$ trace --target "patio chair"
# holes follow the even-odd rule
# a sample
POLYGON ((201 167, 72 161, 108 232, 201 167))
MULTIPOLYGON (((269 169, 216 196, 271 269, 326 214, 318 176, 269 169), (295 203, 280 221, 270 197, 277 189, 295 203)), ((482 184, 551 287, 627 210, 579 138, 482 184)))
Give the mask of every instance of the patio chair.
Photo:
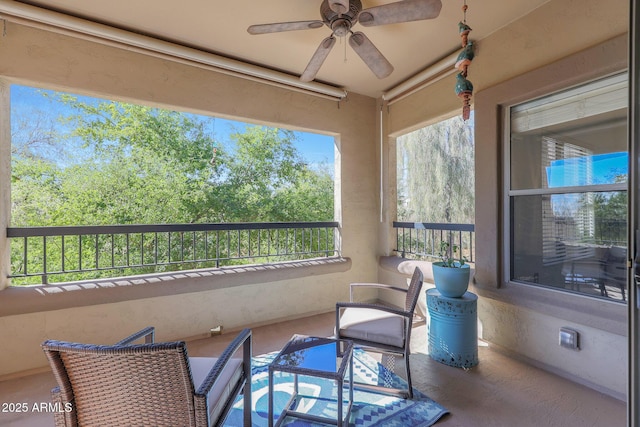
POLYGON ((375 283, 354 283, 350 284, 351 302, 337 302, 336 307, 336 325, 335 334, 337 339, 348 339, 354 342, 355 346, 365 349, 386 354, 392 357, 386 360, 393 362, 396 355, 404 357, 408 390, 394 390, 387 388, 379 388, 379 391, 386 391, 409 398, 413 397, 409 357, 410 351, 410 340, 415 309, 423 283, 423 275, 419 268, 415 268, 409 287, 403 288, 390 285, 375 283), (353 290, 357 287, 374 287, 405 293, 405 310, 376 304, 358 303, 353 301, 353 290))
POLYGON ((244 426, 251 426, 251 355, 252 335, 249 329, 243 330, 225 350, 219 358, 197 357, 188 357, 185 341, 154 343, 154 327, 148 327, 113 345, 92 345, 50 340, 43 342, 42 347, 49 361, 58 384, 52 391, 53 403, 60 411, 54 414, 56 426, 131 426, 142 425, 165 426, 220 426, 231 408, 236 397, 240 392, 244 392, 244 426), (144 338, 145 344, 132 344, 144 338), (234 356, 242 348, 242 355, 234 356))
POLYGON ((608 251, 604 272, 605 284, 611 286, 620 290, 622 302, 626 300, 627 274, 627 268, 626 264, 627 260, 627 248, 620 246, 611 246, 608 251))

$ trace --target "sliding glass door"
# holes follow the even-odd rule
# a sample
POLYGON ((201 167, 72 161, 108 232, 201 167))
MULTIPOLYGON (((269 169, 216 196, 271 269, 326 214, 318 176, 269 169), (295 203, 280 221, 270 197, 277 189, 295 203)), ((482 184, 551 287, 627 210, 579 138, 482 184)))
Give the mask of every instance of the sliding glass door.
POLYGON ((640 270, 640 208, 640 105, 640 35, 638 29, 640 18, 638 7, 635 0, 630 0, 629 73, 629 160, 629 237, 629 254, 633 256, 631 264, 633 268, 628 275, 628 302, 629 344, 628 349, 629 361, 628 376, 629 380, 628 393, 628 425, 632 427, 640 427, 639 401, 640 371, 640 337, 639 312, 640 308, 638 296, 638 279, 637 274, 640 270))

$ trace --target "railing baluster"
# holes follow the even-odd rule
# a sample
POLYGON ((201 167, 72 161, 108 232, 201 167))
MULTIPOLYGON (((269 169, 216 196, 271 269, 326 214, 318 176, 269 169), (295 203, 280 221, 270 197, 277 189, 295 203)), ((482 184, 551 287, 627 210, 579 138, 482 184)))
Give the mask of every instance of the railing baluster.
POLYGON ((334 222, 317 222, 313 223, 253 223, 219 224, 131 225, 103 226, 7 228, 7 238, 12 239, 20 238, 23 246, 16 258, 22 262, 11 261, 11 265, 20 266, 9 277, 41 277, 43 283, 55 275, 67 280, 77 280, 83 277, 97 277, 80 275, 90 272, 108 270, 119 270, 124 274, 131 275, 141 268, 148 273, 150 267, 172 264, 188 264, 189 268, 214 260, 218 268, 222 260, 271 258, 305 259, 314 256, 340 255, 337 238, 338 224, 334 222), (40 258, 35 264, 29 240, 32 236, 42 239, 40 258), (88 251, 92 246, 95 253, 84 261, 84 235, 92 240, 88 245, 88 251), (67 245, 66 239, 73 236, 77 239, 77 254, 69 256, 74 245, 67 245), (175 237, 174 233, 179 233, 180 241, 176 260, 173 253, 175 237), (165 249, 160 247, 161 241, 160 233, 166 233, 166 257, 160 258, 165 249), (215 258, 213 258, 209 231, 215 231, 215 258), (236 233, 236 251, 231 250, 231 232, 236 233), (185 233, 190 233, 192 248, 186 248, 185 233), (223 253, 225 245, 221 238, 221 231, 226 232, 226 253, 223 253), (51 237, 60 239, 60 245, 48 243, 51 237), (101 261, 103 250, 110 261, 101 261), (205 239, 203 249, 199 242, 199 235, 205 239), (131 238, 139 234, 139 242, 135 243, 131 238), (52 261, 56 263, 55 268, 50 269, 48 264, 52 261), (141 252, 137 255, 131 253, 134 247, 141 252), (29 266, 42 264, 31 272, 29 266), (119 262, 115 261, 118 253, 123 254, 119 262), (146 238, 147 234, 152 234, 152 239, 146 238), (107 250, 105 246, 110 244, 111 248, 107 250), (154 246, 146 248, 147 243, 154 246), (70 259, 74 265, 69 267, 70 259))
POLYGON ((402 249, 403 257, 406 252, 406 229, 403 228, 402 237, 402 249))
POLYGON ((412 256, 421 257, 438 258, 439 245, 436 245, 436 238, 439 234, 439 241, 447 241, 450 245, 457 244, 460 249, 460 257, 467 250, 469 262, 474 262, 474 257, 475 249, 473 236, 475 231, 473 224, 424 223, 414 222, 394 222, 393 226, 396 230, 396 248, 393 250, 398 253, 401 257, 412 256), (468 233, 468 249, 465 245, 465 233, 468 233), (412 231, 415 230, 415 239, 412 231))
POLYGON ((230 236, 230 230, 227 230, 227 243, 226 247, 227 251, 227 258, 229 258, 231 257, 230 236))
POLYGON ((65 266, 65 255, 64 257, 65 251, 65 236, 63 235, 59 237, 61 237, 61 269, 63 272, 66 271, 65 266))
POLYGON ((206 231, 204 232, 205 240, 205 260, 209 261, 209 251, 208 249, 209 237, 208 231, 206 231))
POLYGON ((220 262, 220 232, 218 229, 216 232, 216 267, 219 268, 220 262))
POLYGON ((180 261, 183 262, 185 261, 184 254, 184 231, 180 233, 180 261))
POLYGON ((27 240, 29 239, 25 236, 23 239, 23 257, 24 275, 26 276, 28 273, 27 265, 28 261, 28 256, 27 258, 28 250, 28 245, 27 240))
POLYGON ((47 278, 47 236, 43 236, 43 267, 42 284, 47 284, 48 279, 47 278))
POLYGON ((256 254, 260 257, 262 255, 261 246, 261 239, 262 229, 258 229, 258 240, 257 244, 258 250, 258 254, 256 254))

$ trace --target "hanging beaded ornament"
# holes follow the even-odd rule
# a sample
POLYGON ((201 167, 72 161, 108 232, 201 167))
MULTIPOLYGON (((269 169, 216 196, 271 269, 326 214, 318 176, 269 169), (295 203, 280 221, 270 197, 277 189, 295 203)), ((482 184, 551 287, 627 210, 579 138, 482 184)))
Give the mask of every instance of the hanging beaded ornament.
POLYGON ((463 104, 462 116, 465 121, 469 119, 470 115, 470 111, 471 99, 473 91, 473 85, 467 78, 468 68, 474 57, 474 46, 473 42, 469 40, 469 34, 471 29, 466 22, 466 12, 468 8, 465 0, 462 8, 463 12, 463 21, 458 23, 459 34, 461 38, 461 44, 463 48, 456 60, 455 66, 460 72, 457 76, 455 88, 456 95, 462 100, 463 104))

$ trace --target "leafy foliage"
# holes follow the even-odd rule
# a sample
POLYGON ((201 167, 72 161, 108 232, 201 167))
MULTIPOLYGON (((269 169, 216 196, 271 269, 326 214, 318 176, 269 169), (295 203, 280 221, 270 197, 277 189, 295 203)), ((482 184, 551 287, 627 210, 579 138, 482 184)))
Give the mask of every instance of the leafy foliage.
POLYGON ((474 223, 474 161, 473 120, 464 122, 460 116, 436 123, 398 138, 397 147, 398 207, 398 220, 403 221, 421 222, 474 223))
POLYGON ((441 258, 443 267, 455 268, 459 268, 465 265, 467 261, 466 257, 462 256, 457 259, 455 257, 458 252, 459 246, 454 244, 452 245, 445 241, 440 241, 439 256, 441 258))
POLYGON ((70 147, 71 151, 50 159, 39 155, 38 141, 27 138, 12 158, 13 226, 132 224, 141 223, 248 222, 332 220, 333 216, 333 179, 328 171, 311 169, 294 146, 295 135, 291 131, 255 126, 247 127, 245 131, 232 134, 229 144, 218 143, 207 131, 207 120, 193 115, 126 103, 104 101, 95 103, 87 102, 67 94, 58 94, 56 98, 74 113, 58 117, 67 134, 45 131, 29 131, 29 135, 44 135, 40 145, 70 147), (73 159, 77 144, 84 149, 76 162, 67 159, 73 159))
MULTIPOLYGON (((326 168, 311 167, 295 147, 295 134, 287 130, 253 126, 230 135, 230 141, 217 142, 209 131, 212 119, 177 112, 118 102, 81 100, 68 94, 56 94, 53 100, 61 113, 56 124, 45 114, 37 114, 30 128, 28 121, 20 121, 13 130, 12 163, 12 227, 80 225, 331 221, 333 217, 333 177, 326 168)), ((122 236, 72 236, 65 238, 30 238, 28 244, 12 240, 12 269, 19 272, 27 262, 32 271, 60 271, 62 264, 71 269, 104 268, 128 264, 133 259, 142 267, 137 273, 219 265, 216 261, 198 262, 211 247, 227 258, 250 258, 255 262, 268 253, 268 246, 315 254, 332 245, 330 235, 301 235, 296 238, 265 231, 240 231, 233 239, 215 234, 140 235, 122 236), (28 259, 21 258, 26 244, 29 249, 28 259)), ((65 280, 76 280, 84 276, 65 274, 65 280)), ((99 272, 92 277, 114 275, 111 271, 99 272)), ((127 266, 119 274, 134 274, 127 266)), ((241 263, 236 259, 226 263, 241 263)))

